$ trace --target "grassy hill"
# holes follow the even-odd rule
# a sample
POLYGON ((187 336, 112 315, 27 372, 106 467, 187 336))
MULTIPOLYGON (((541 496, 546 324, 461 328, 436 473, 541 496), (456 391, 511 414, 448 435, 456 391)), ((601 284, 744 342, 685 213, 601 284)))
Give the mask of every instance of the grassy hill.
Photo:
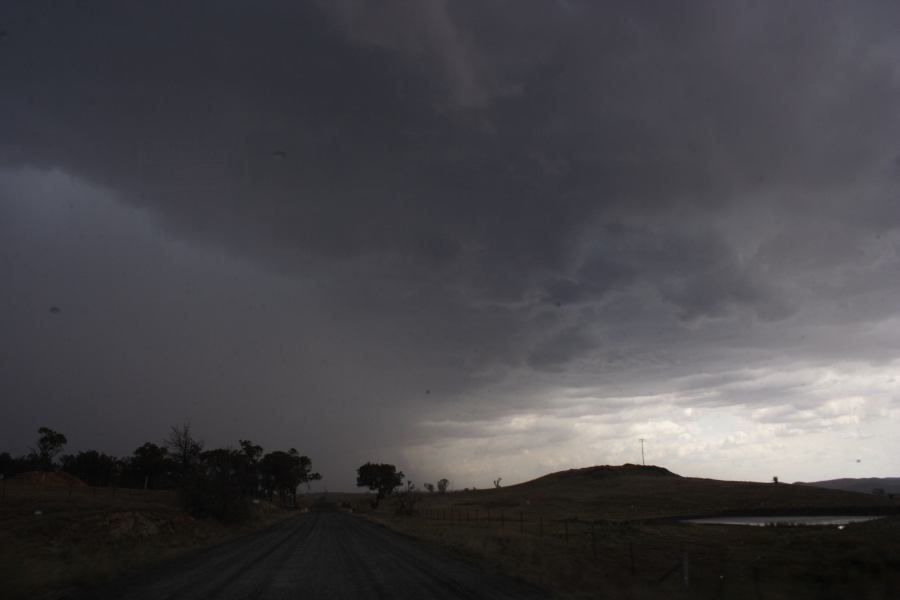
POLYGON ((798 482, 797 485, 802 485, 811 486, 829 489, 849 491, 870 494, 876 489, 881 489, 886 493, 890 493, 900 495, 900 478, 896 477, 890 478, 845 478, 813 482, 798 482))
POLYGON ((621 466, 600 466, 556 472, 518 485, 474 491, 459 491, 446 494, 425 494, 422 503, 422 508, 439 510, 468 509, 520 511, 564 518, 623 520, 738 513, 762 514, 810 512, 875 513, 900 508, 900 503, 881 497, 801 485, 744 482, 682 477, 660 467, 625 464, 621 466))
POLYGON ((682 477, 656 466, 621 465, 584 468, 553 473, 521 484, 494 489, 423 494, 413 515, 396 514, 398 499, 387 499, 376 512, 369 509, 363 497, 354 502, 368 516, 400 532, 445 547, 480 564, 545 587, 563 598, 597 598, 599 589, 606 598, 738 599, 781 598, 893 598, 900 581, 900 515, 839 527, 751 527, 687 524, 674 517, 728 514, 821 514, 898 513, 900 502, 873 495, 799 485, 727 481, 682 477))

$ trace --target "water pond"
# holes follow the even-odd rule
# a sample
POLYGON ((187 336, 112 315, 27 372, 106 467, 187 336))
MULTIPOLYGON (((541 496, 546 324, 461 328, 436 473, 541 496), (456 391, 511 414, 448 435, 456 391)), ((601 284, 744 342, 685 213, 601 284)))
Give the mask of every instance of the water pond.
POLYGON ((781 526, 841 526, 853 523, 864 522, 880 518, 879 516, 823 515, 825 516, 749 516, 717 517, 689 519, 682 522, 697 524, 764 526, 774 525, 781 526))

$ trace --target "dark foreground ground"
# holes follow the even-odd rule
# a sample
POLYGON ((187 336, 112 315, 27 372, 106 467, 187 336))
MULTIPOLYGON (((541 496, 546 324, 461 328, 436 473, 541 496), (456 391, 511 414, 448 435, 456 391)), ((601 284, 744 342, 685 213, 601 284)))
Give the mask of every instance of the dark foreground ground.
POLYGON ((102 588, 68 596, 77 600, 100 599, 285 599, 289 598, 358 599, 428 598, 441 599, 507 599, 547 598, 543 593, 515 580, 483 572, 442 552, 344 512, 311 512, 244 538, 218 546, 102 588))

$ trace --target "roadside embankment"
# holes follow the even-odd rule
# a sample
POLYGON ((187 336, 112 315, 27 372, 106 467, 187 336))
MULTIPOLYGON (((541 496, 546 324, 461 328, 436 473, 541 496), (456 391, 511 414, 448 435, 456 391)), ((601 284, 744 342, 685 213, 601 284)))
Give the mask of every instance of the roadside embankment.
POLYGON ((5 482, 4 496, 0 505, 0 594, 4 599, 60 597, 67 589, 96 585, 135 570, 260 529, 297 513, 264 501, 251 504, 251 517, 242 523, 226 525, 213 519, 195 519, 183 511, 174 492, 160 491, 64 488, 12 481, 5 482))

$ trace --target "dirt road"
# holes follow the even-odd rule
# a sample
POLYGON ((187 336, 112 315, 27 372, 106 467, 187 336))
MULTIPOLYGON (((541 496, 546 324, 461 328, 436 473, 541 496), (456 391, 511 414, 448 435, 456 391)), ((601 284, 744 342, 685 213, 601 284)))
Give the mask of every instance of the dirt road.
POLYGON ((311 512, 245 538, 216 547, 104 588, 74 596, 80 600, 95 599, 148 600, 179 599, 345 599, 510 599, 547 598, 542 593, 517 581, 485 573, 440 551, 343 512, 311 512))

